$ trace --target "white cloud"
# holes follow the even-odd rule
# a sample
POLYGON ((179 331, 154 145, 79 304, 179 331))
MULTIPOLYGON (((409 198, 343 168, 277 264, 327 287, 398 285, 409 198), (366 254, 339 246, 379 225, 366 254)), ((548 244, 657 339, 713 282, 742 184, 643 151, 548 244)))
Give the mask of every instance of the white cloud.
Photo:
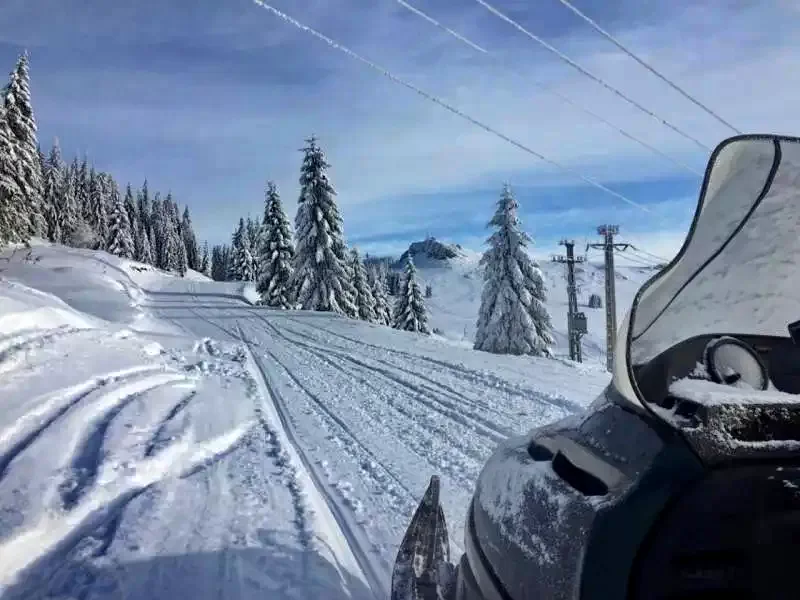
MULTIPOLYGON (((384 199, 480 187, 497 189, 503 180, 530 185, 576 184, 575 180, 447 112, 276 19, 248 1, 204 4, 195 12, 152 0, 126 5, 90 0, 75 17, 75 2, 49 3, 64 25, 54 33, 40 28, 40 20, 25 18, 37 1, 5 0, 0 22, 0 41, 57 46, 83 36, 114 36, 121 43, 150 43, 202 35, 212 46, 239 50, 246 59, 263 63, 263 78, 250 74, 227 85, 225 65, 174 73, 147 63, 120 79, 113 66, 76 65, 35 84, 36 102, 52 117, 44 129, 58 133, 69 127, 101 137, 134 123, 118 136, 124 152, 91 149, 135 181, 154 170, 153 160, 164 162, 162 183, 193 203, 197 224, 217 238, 233 227, 219 219, 219 204, 224 198, 226 211, 259 213, 264 179, 276 178, 288 205, 296 199, 300 144, 309 133, 318 134, 333 166, 331 176, 348 215, 366 203, 382 209, 386 224, 353 221, 345 227, 352 234, 374 234, 374 230, 421 226, 413 213, 399 211, 384 199), (319 67, 312 82, 286 84, 274 80, 275 65, 295 61, 319 67), (195 162, 191 181, 169 180, 168 165, 195 162), (166 147, 173 155, 153 158, 141 147, 166 147), (121 80, 130 93, 113 93, 121 80)), ((707 154, 561 63, 469 0, 461 4, 418 0, 414 3, 508 61, 515 74, 495 66, 389 0, 308 1, 274 0, 276 5, 493 127, 545 155, 611 185, 675 175, 676 167, 530 84, 532 79, 542 80, 672 156, 702 171, 707 154)), ((800 83, 797 19, 786 18, 797 6, 787 1, 782 5, 703 4, 671 8, 670 18, 613 32, 635 51, 745 131, 796 132, 800 127, 796 98, 800 83)), ((586 27, 551 42, 625 92, 713 147, 729 132, 620 53, 586 27)), ((582 209, 572 221, 631 215, 628 205, 590 188, 586 196, 597 200, 597 216, 582 209)), ((526 22, 536 33, 548 37, 547 13, 538 4, 497 0, 498 7, 529 11, 526 22)), ((442 201, 442 213, 452 211, 458 200, 442 201)), ((438 224, 435 210, 422 226, 438 224)))

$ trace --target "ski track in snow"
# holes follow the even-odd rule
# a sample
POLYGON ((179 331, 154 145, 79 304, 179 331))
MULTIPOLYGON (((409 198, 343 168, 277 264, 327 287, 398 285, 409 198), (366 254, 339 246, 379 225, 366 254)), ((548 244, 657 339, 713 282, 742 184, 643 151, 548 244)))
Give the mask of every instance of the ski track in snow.
MULTIPOLYGON (((238 337, 246 345, 251 358, 269 395, 282 426, 283 432, 288 438, 304 467, 311 484, 320 492, 323 500, 331 512, 337 526, 364 575, 369 579, 370 587, 376 594, 380 591, 385 593, 388 589, 389 564, 385 564, 378 567, 375 560, 366 549, 370 545, 363 532, 353 525, 352 521, 343 511, 339 503, 334 500, 330 488, 319 474, 294 436, 292 428, 287 417, 283 399, 277 393, 269 375, 263 364, 253 350, 252 342, 248 341, 237 323, 238 337)), ((301 533, 304 537, 308 535, 305 531, 305 507, 298 499, 296 503, 298 518, 302 525, 301 533)), ((294 497, 299 498, 300 488, 296 469, 292 474, 291 484, 294 497)), ((261 410, 256 409, 266 431, 268 426, 261 410)), ((308 545, 306 539, 301 539, 301 543, 308 545)))
MULTIPOLYGON (((511 395, 522 398, 527 401, 534 399, 554 406, 568 412, 576 412, 584 407, 561 397, 557 397, 550 394, 544 394, 536 389, 510 385, 508 382, 487 372, 478 372, 463 366, 429 357, 411 353, 395 348, 389 348, 354 339, 319 325, 315 325, 315 330, 348 343, 345 347, 339 346, 342 350, 353 351, 360 347, 379 351, 387 357, 394 355, 400 358, 405 365, 412 364, 430 369, 432 364, 440 375, 442 370, 451 371, 455 376, 457 380, 467 381, 487 387, 496 387, 511 395)), ((305 326, 305 324, 292 317, 277 315, 291 322, 305 326)), ((305 334, 309 339, 331 345, 331 340, 314 338, 305 334)), ((568 367, 574 368, 574 363, 564 361, 568 367)), ((417 373, 405 367, 406 372, 412 375, 417 373)), ((387 363, 396 368, 403 368, 394 363, 387 363)), ((300 335, 304 335, 299 332, 294 332, 300 335)), ((482 407, 487 409, 487 404, 482 407)))
MULTIPOLYGON (((459 424, 474 432, 495 442, 506 438, 502 435, 486 430, 479 426, 471 425, 468 418, 464 418, 448 408, 444 410, 436 405, 438 399, 431 402, 428 398, 423 398, 420 390, 394 378, 373 370, 363 363, 347 355, 330 352, 329 353, 358 367, 355 373, 365 385, 369 385, 367 378, 374 378, 374 373, 377 372, 391 384, 398 384, 413 401, 436 413, 433 417, 434 422, 442 416, 459 424)), ((475 460, 475 465, 482 463, 483 454, 473 446, 464 442, 464 435, 454 435, 445 428, 428 428, 428 436, 432 434, 441 437, 454 450, 459 450, 466 456, 475 460)), ((443 469, 455 479, 459 480, 467 486, 473 485, 474 480, 463 476, 462 469, 451 469, 439 464, 431 464, 435 469, 443 469)), ((298 346, 305 348, 316 358, 333 366, 337 371, 346 372, 342 365, 334 363, 321 352, 306 345, 295 341, 298 346)), ((404 416, 414 418, 413 414, 398 408, 399 403, 387 398, 388 402, 404 416)), ((427 455, 423 448, 409 440, 405 443, 412 445, 419 450, 420 457, 427 455)), ((426 421, 432 419, 430 414, 423 417, 426 421)), ((352 439, 357 439, 355 435, 350 433, 352 439)), ((370 386, 374 391, 378 388, 370 386)), ((325 406, 317 400, 320 405, 325 406)))

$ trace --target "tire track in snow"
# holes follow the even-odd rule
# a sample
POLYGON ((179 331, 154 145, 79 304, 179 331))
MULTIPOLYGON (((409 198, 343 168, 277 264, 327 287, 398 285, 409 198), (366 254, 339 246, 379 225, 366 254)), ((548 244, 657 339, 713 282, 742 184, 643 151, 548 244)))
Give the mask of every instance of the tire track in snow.
POLYGON ((9 448, 0 454, 0 482, 3 479, 10 464, 29 447, 48 429, 84 400, 100 389, 109 384, 128 380, 137 376, 164 370, 160 366, 147 366, 123 370, 105 375, 73 387, 65 394, 58 394, 35 409, 24 415, 13 425, 0 434, 0 445, 15 437, 20 436, 9 448), (33 420, 39 420, 38 424, 29 431, 21 433, 25 423, 33 420))
MULTIPOLYGON (((442 400, 437 392, 426 387, 415 385, 386 369, 368 364, 346 353, 289 338, 276 327, 267 320, 259 316, 259 320, 263 321, 276 334, 288 342, 305 349, 321 359, 323 350, 361 368, 366 372, 371 374, 376 373, 392 384, 398 385, 409 391, 414 399, 424 404, 434 411, 474 431, 496 443, 501 442, 511 436, 512 432, 489 420, 475 415, 465 416, 459 407, 449 402, 442 400), (421 396, 429 398, 425 401, 421 396), (434 402, 440 406, 434 406, 434 402)), ((475 409, 481 409, 462 397, 454 396, 455 401, 464 401, 468 403, 475 409)))
POLYGON ((50 329, 26 329, 18 331, 0 338, 0 362, 4 359, 7 353, 22 349, 31 345, 65 335, 69 335, 81 330, 68 324, 50 329))
MULTIPOLYGON (((584 407, 580 404, 563 397, 547 394, 537 390, 516 384, 512 384, 488 372, 479 372, 464 366, 425 356, 414 354, 406 351, 370 343, 355 339, 321 326, 314 326, 319 330, 354 345, 379 350, 388 354, 395 354, 414 361, 427 363, 456 372, 464 378, 505 391, 511 395, 519 397, 529 401, 535 399, 571 413, 582 411, 584 407)), ((277 313, 273 317, 282 318, 302 326, 302 322, 293 317, 277 313)))
POLYGON ((56 338, 69 335, 81 330, 70 326, 63 326, 54 329, 44 330, 26 330, 24 333, 18 332, 4 339, 0 344, 0 374, 10 371, 19 365, 21 361, 20 354, 24 351, 36 345, 41 345, 56 338))
MULTIPOLYGON (((478 471, 485 460, 484 456, 476 456, 472 449, 465 449, 461 439, 455 438, 445 428, 428 425, 428 418, 420 418, 403 405, 403 402, 387 397, 380 388, 371 383, 365 378, 363 369, 355 369, 351 371, 346 367, 335 363, 320 353, 317 358, 329 364, 342 373, 360 379, 363 384, 373 390, 376 394, 384 399, 389 406, 409 420, 413 427, 426 431, 429 437, 440 439, 449 448, 459 448, 464 456, 473 460, 473 465, 478 471)), ((448 464, 434 463, 431 459, 431 445, 424 443, 419 443, 417 437, 412 435, 402 437, 405 446, 423 459, 427 461, 434 471, 446 474, 449 479, 460 482, 467 489, 472 489, 477 478, 477 471, 472 478, 468 475, 470 468, 461 461, 449 460, 448 464)), ((431 410, 425 403, 418 403, 424 408, 431 410)))
MULTIPOLYGON (((365 455, 372 463, 377 464, 394 483, 409 497, 413 498, 414 494, 406 487, 402 480, 387 467, 362 443, 345 422, 325 405, 318 396, 308 389, 274 353, 268 350, 263 351, 284 371, 289 379, 311 400, 313 404, 329 423, 333 423, 340 430, 360 449, 360 453, 365 455)), ((375 479, 375 473, 369 473, 375 479)), ((383 478, 377 478, 379 482, 383 478)))
POLYGON ((172 407, 166 416, 159 424, 156 430, 153 434, 145 449, 144 457, 150 457, 163 447, 169 440, 162 439, 166 430, 171 423, 178 415, 182 413, 196 396, 198 391, 193 390, 187 394, 177 403, 172 407))
MULTIPOLYGON (((499 441, 504 438, 496 439, 491 435, 486 435, 482 428, 473 426, 461 419, 458 415, 454 416, 451 411, 445 410, 437 406, 432 402, 420 397, 420 393, 418 389, 411 386, 405 386, 400 382, 379 373, 391 384, 399 384, 414 401, 434 414, 456 423, 478 433, 493 441, 499 441)), ((430 433, 435 433, 450 446, 460 449, 463 454, 481 464, 485 461, 485 455, 472 446, 464 444, 462 437, 455 437, 442 428, 428 428, 430 433)), ((332 361, 314 347, 286 338, 287 341, 321 361, 329 364, 337 371, 344 373, 349 373, 345 367, 332 361)), ((367 379, 364 375, 374 378, 375 372, 372 368, 357 360, 331 352, 331 353, 356 366, 355 374, 374 390, 379 391, 374 387, 367 383, 367 379)), ((400 409, 395 401, 387 401, 394 408, 412 420, 416 420, 414 415, 406 410, 400 409)), ((431 465, 441 469, 441 465, 431 465)))
MULTIPOLYGON (((303 549, 307 551, 311 549, 313 536, 309 523, 309 511, 299 479, 297 467, 291 463, 290 457, 281 444, 276 433, 272 428, 267 420, 262 408, 256 401, 255 413, 264 435, 269 449, 267 453, 277 468, 285 474, 287 481, 287 487, 290 493, 295 514, 294 524, 297 530, 298 541, 303 549)), ((304 553, 304 572, 308 565, 307 557, 304 553)))
MULTIPOLYGON (((237 332, 228 330, 212 320, 196 312, 192 311, 197 318, 219 330, 227 336, 243 344, 253 367, 257 378, 263 385, 268 397, 261 397, 262 403, 269 402, 280 425, 280 432, 286 439, 303 468, 303 473, 307 478, 308 483, 317 494, 324 510, 326 509, 338 533, 333 540, 326 541, 315 534, 317 540, 336 557, 336 552, 331 546, 331 541, 339 544, 343 541, 365 578, 365 583, 375 594, 377 599, 387 596, 390 576, 390 566, 380 557, 381 566, 377 567, 365 549, 373 546, 359 527, 353 524, 335 498, 335 493, 332 488, 319 473, 295 436, 283 396, 278 392, 266 368, 254 349, 252 342, 245 337, 237 320, 237 332)), ((405 491, 412 503, 416 505, 413 495, 396 476, 383 466, 366 447, 365 448, 343 423, 345 433, 366 453, 405 491)), ((268 356, 274 361, 301 390, 308 393, 285 366, 271 353, 267 352, 268 356)), ((269 424, 264 411, 266 404, 258 410, 265 423, 269 424)), ((316 397, 308 396, 320 406, 325 408, 316 397)), ((297 471, 299 487, 301 472, 297 471)), ((280 435, 274 429, 270 429, 276 436, 280 435)), ((301 494, 302 488, 298 487, 297 492, 301 494)))
MULTIPOLYGON (((475 400, 465 397, 464 392, 456 389, 431 377, 389 361, 375 356, 361 357, 385 366, 406 376, 412 377, 423 381, 430 385, 435 386, 438 390, 430 389, 422 383, 421 387, 432 394, 437 394, 448 396, 458 403, 465 403, 477 411, 489 411, 496 412, 495 408, 489 403, 475 400)), ((309 344, 326 344, 326 351, 331 347, 346 353, 351 360, 357 360, 351 353, 354 349, 332 343, 328 340, 321 340, 307 333, 288 328, 288 332, 299 337, 309 344)), ((484 424, 495 431, 499 434, 507 437, 513 433, 501 425, 486 419, 484 424)), ((370 365, 368 369, 380 369, 370 365)), ((260 315, 259 319, 266 319, 260 315)))
MULTIPOLYGON (((333 517, 336 525, 345 540, 361 571, 368 580, 369 587, 376 594, 384 595, 388 590, 388 565, 384 565, 381 573, 365 549, 372 545, 365 537, 363 531, 353 526, 350 519, 345 515, 340 506, 334 499, 330 487, 317 472, 295 437, 286 412, 283 399, 274 387, 265 367, 252 348, 252 342, 246 339, 237 322, 238 337, 247 348, 248 353, 259 374, 261 380, 269 393, 284 433, 296 452, 305 469, 311 483, 320 494, 321 498, 333 517)), ((275 357, 271 355, 272 359, 279 364, 275 357)), ((291 375, 287 369, 287 374, 291 375)))
POLYGON ((186 381, 185 377, 177 372, 150 376, 139 381, 128 382, 119 388, 102 395, 86 408, 85 418, 88 422, 88 428, 77 442, 73 442, 73 448, 66 450, 71 456, 68 474, 58 486, 62 507, 65 511, 73 508, 95 481, 103 461, 103 450, 106 434, 113 420, 129 404, 146 393, 172 383, 186 381))
MULTIPOLYGON (((415 494, 408 489, 399 477, 383 464, 358 438, 343 421, 328 408, 317 396, 307 389, 285 365, 279 360, 275 354, 268 350, 263 351, 285 372, 287 376, 312 402, 323 415, 343 432, 361 451, 371 461, 379 466, 391 480, 411 498, 415 498, 415 494)), ((256 354, 252 347, 252 343, 245 339, 240 327, 238 333, 234 333, 205 317, 197 314, 197 317, 220 330, 227 335, 239 340, 246 345, 258 363, 256 354)), ((273 397, 278 399, 283 403, 282 397, 270 382, 265 383, 269 383, 268 388, 273 397)), ((288 414, 283 427, 291 427, 288 414)), ((381 478, 377 478, 380 483, 384 483, 381 478)), ((369 473, 375 479, 375 473, 369 473)))
POLYGON ((106 553, 113 542, 126 507, 136 498, 170 477, 185 478, 211 466, 237 448, 252 427, 252 423, 248 423, 201 444, 195 444, 187 437, 153 457, 142 460, 127 474, 117 474, 96 488, 71 509, 63 512, 45 512, 38 522, 11 538, 0 543, 0 593, 5 592, 4 586, 18 585, 2 598, 12 597, 19 598, 42 597, 41 589, 51 583, 51 579, 61 568, 66 569, 74 578, 75 559, 79 563, 88 558, 97 558, 106 553), (70 561, 70 553, 89 538, 99 541, 99 547, 89 557, 79 554, 70 561))

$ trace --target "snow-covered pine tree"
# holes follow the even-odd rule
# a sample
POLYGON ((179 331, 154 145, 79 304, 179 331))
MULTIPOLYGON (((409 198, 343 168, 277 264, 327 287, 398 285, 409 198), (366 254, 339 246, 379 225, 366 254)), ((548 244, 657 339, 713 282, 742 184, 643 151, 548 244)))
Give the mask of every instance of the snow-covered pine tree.
POLYGON ((167 232, 167 218, 164 213, 164 205, 159 193, 156 192, 151 204, 150 219, 150 240, 153 253, 154 264, 157 268, 167 270, 167 255, 165 251, 167 232))
POLYGON ((149 238, 151 235, 151 216, 152 210, 151 201, 149 196, 148 183, 146 179, 137 194, 137 210, 143 232, 146 232, 149 238))
POLYGON ((186 247, 184 241, 177 203, 173 199, 171 193, 168 194, 164 204, 169 216, 169 234, 172 238, 169 245, 174 249, 175 257, 175 268, 170 270, 178 273, 183 277, 188 269, 188 264, 186 247))
POLYGON ((370 322, 376 322, 377 320, 375 301, 371 288, 368 281, 366 270, 357 250, 353 248, 350 254, 350 271, 352 275, 352 282, 354 290, 354 301, 357 311, 357 318, 370 322))
POLYGON ((18 184, 25 199, 30 235, 46 236, 47 224, 42 211, 42 173, 38 153, 37 129, 31 101, 29 67, 29 59, 26 51, 18 60, 15 68, 10 75, 9 83, 3 91, 3 103, 7 122, 11 132, 18 166, 16 173, 18 184))
POLYGON ((199 251, 197 239, 193 226, 188 206, 186 206, 182 216, 181 227, 181 233, 184 243, 188 268, 197 271, 202 271, 201 258, 199 251))
POLYGON ((500 354, 513 354, 550 355, 553 341, 551 320, 545 306, 546 294, 544 282, 538 266, 527 253, 526 248, 531 239, 522 229, 517 213, 518 205, 510 186, 505 184, 495 213, 488 225, 498 228, 487 241, 490 246, 481 259, 481 263, 485 268, 485 280, 474 345, 475 349, 500 354))
POLYGON ((108 239, 108 252, 119 257, 130 259, 134 258, 135 254, 135 248, 127 209, 115 181, 112 178, 109 182, 110 191, 109 201, 112 206, 110 218, 109 234, 108 239))
POLYGON ((5 115, 5 111, 0 105, 0 246, 10 242, 26 242, 30 235, 29 220, 26 212, 27 204, 24 194, 20 186, 19 162, 16 156, 16 142, 5 115))
POLYGON ((221 281, 231 281, 235 280, 235 274, 233 266, 233 248, 226 244, 222 246, 221 266, 222 272, 221 271, 222 277, 221 281))
POLYGON ((87 158, 84 157, 78 173, 76 199, 78 203, 79 215, 88 223, 91 213, 90 204, 91 182, 93 177, 92 173, 95 169, 89 167, 87 158))
POLYGON ((37 156, 39 163, 39 168, 42 175, 42 187, 44 184, 44 174, 47 164, 47 157, 43 151, 40 144, 37 143, 37 156))
POLYGON ((78 219, 78 213, 74 194, 75 188, 75 179, 77 172, 71 167, 64 166, 62 172, 62 176, 59 182, 59 191, 57 196, 58 206, 57 204, 56 214, 58 221, 58 226, 61 236, 57 243, 71 244, 78 219))
POLYGON ((63 209, 61 195, 63 191, 63 183, 65 175, 65 166, 62 158, 58 140, 56 139, 48 157, 45 161, 44 174, 43 206, 45 210, 45 217, 47 224, 47 240, 56 243, 61 243, 63 238, 60 213, 63 209))
POLYGON ((152 244, 147 229, 142 228, 141 221, 140 219, 137 223, 137 227, 139 230, 139 238, 135 238, 141 240, 141 247, 136 249, 137 255, 137 260, 146 264, 155 265, 155 258, 152 252, 152 244))
POLYGON ((342 220, 334 198, 335 192, 328 179, 327 170, 329 166, 321 149, 313 137, 307 140, 300 179, 301 191, 295 222, 296 239, 295 270, 293 288, 296 292, 299 305, 304 310, 330 311, 354 317, 356 313, 353 287, 348 278, 342 220))
POLYGON ((393 318, 393 328, 401 330, 429 334, 427 323, 427 315, 422 294, 416 279, 416 269, 410 253, 407 258, 405 270, 405 276, 402 282, 399 296, 395 302, 393 318))
POLYGON ((257 248, 259 243, 259 239, 261 231, 261 226, 257 220, 255 220, 248 216, 246 223, 246 228, 249 239, 251 249, 255 252, 257 248))
POLYGON ((222 269, 222 247, 219 245, 213 245, 211 253, 211 278, 215 281, 220 281, 223 274, 222 269))
POLYGON ((106 249, 108 237, 108 218, 106 194, 107 183, 104 173, 98 173, 92 168, 90 173, 89 182, 90 187, 89 198, 89 212, 85 219, 96 235, 95 249, 106 249))
POLYGON ((207 277, 211 278, 212 274, 212 270, 211 261, 209 254, 208 244, 206 240, 204 243, 201 261, 200 262, 200 272, 207 277))
POLYGON ((138 208, 130 183, 127 183, 124 199, 124 205, 128 214, 129 224, 130 222, 132 231, 134 230, 134 223, 139 220, 138 208))
POLYGON ((267 185, 264 214, 258 242, 258 256, 257 263, 259 271, 257 290, 261 296, 261 304, 275 308, 289 309, 294 307, 292 285, 294 249, 289 222, 283 208, 275 182, 270 181, 267 185))
POLYGON ((250 245, 250 239, 244 218, 240 218, 239 225, 232 238, 232 263, 231 268, 234 280, 250 282, 256 280, 255 260, 250 245))
POLYGON ((392 311, 385 283, 380 277, 375 277, 372 286, 372 291, 375 304, 376 322, 383 325, 392 325, 392 311))

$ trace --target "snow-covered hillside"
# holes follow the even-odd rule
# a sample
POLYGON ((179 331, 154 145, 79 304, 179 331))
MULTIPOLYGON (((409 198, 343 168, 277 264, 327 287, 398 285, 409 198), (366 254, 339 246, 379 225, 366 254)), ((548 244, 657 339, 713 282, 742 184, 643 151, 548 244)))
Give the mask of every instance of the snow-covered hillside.
MULTIPOLYGON (((0 589, 4 598, 258 599, 387 597, 390 567, 403 531, 432 473, 440 474, 454 552, 460 552, 465 513, 480 467, 501 438, 581 410, 609 381, 604 370, 557 360, 489 355, 445 341, 318 313, 277 312, 250 305, 240 285, 213 283, 197 275, 183 280, 99 253, 44 245, 0 255, 0 589)), ((466 262, 441 273, 425 270, 435 287, 432 305, 439 319, 453 313, 452 330, 459 326, 458 311, 445 305, 444 290, 464 306, 477 302, 481 281, 464 277, 475 264, 466 262)))
MULTIPOLYGON (((416 254, 414 258, 423 287, 428 284, 432 285, 433 297, 426 300, 431 326, 439 329, 445 337, 468 347, 472 347, 483 286, 483 270, 479 264, 481 257, 479 253, 459 248, 457 256, 445 259, 416 254)), ((602 264, 588 262, 580 265, 577 278, 579 309, 587 314, 589 333, 583 337, 584 360, 591 363, 604 363, 606 342, 605 327, 605 308, 588 308, 590 294, 597 294, 605 301, 605 274, 602 264)), ((548 289, 547 307, 552 319, 556 341, 555 351, 557 355, 568 356, 566 265, 545 261, 538 261, 548 289)), ((618 323, 629 309, 636 291, 654 272, 648 268, 624 266, 616 269, 616 286, 618 323)))

